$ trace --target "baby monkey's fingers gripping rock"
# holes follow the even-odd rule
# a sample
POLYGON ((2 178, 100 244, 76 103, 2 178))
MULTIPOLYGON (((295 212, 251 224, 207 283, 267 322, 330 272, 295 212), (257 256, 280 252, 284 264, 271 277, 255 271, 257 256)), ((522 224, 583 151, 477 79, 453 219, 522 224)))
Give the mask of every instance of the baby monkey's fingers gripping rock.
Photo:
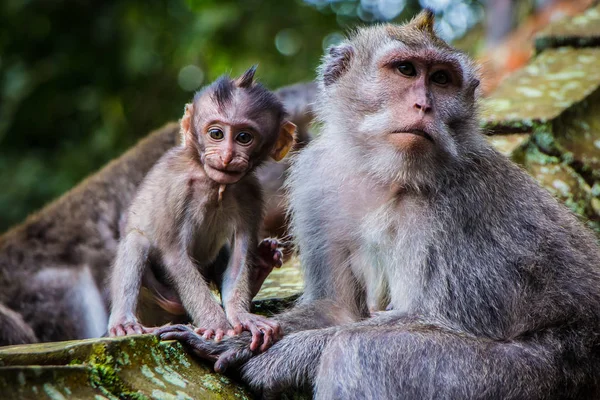
POLYGON ((153 332, 154 328, 146 327, 139 323, 136 318, 125 318, 125 317, 111 324, 109 328, 109 337, 118 337, 137 334, 149 333, 153 332))

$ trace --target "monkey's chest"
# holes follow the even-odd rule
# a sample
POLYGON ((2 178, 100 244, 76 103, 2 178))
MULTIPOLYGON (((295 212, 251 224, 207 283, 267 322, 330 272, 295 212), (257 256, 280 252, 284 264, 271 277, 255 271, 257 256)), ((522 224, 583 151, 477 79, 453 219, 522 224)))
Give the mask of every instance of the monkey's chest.
POLYGON ((389 286, 391 302, 395 310, 409 311, 417 303, 424 284, 423 273, 427 255, 428 229, 426 221, 420 214, 400 210, 393 206, 385 206, 365 216, 361 225, 360 246, 361 251, 359 257, 362 265, 356 267, 367 271, 366 279, 384 282, 389 286))
POLYGON ((234 204, 230 204, 224 203, 217 207, 211 206, 200 206, 195 212, 190 229, 191 239, 191 243, 190 250, 195 260, 200 264, 206 264, 215 260, 223 246, 230 242, 236 227, 236 221, 235 214, 236 208, 234 204))

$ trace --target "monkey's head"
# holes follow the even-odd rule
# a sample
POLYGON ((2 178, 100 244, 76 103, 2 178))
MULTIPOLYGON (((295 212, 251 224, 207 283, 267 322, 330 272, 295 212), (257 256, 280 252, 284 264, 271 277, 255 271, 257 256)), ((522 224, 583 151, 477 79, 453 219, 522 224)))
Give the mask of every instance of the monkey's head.
POLYGON ((429 171, 437 173, 457 160, 476 143, 481 143, 477 130, 476 103, 478 80, 476 69, 468 57, 451 47, 436 35, 433 29, 434 19, 432 12, 426 9, 405 25, 381 25, 358 30, 342 43, 329 49, 320 68, 320 97, 316 109, 319 117, 324 123, 324 135, 334 136, 338 144, 346 147, 361 168, 385 182, 390 181, 419 185, 432 181, 429 171))
POLYGON ((186 105, 184 115, 181 121, 181 127, 183 138, 183 145, 190 149, 195 157, 203 166, 209 178, 220 184, 231 184, 236 182, 259 165, 269 156, 277 161, 281 160, 293 145, 296 126, 287 120, 283 105, 274 94, 258 83, 254 82, 255 65, 234 81, 227 76, 222 76, 213 83, 196 94, 192 103, 186 105))

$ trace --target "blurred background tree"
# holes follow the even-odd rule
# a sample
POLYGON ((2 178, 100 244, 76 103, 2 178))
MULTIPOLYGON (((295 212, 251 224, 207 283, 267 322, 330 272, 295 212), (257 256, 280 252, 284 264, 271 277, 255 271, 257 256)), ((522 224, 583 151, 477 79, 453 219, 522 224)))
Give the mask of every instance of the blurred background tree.
MULTIPOLYGON (((341 40, 343 33, 354 26, 383 21, 402 21, 414 15, 423 7, 431 7, 438 14, 437 31, 449 40, 461 37, 472 26, 483 19, 483 6, 512 0, 171 0, 143 1, 139 0, 3 0, 0 4, 0 232, 23 219, 26 215, 66 191, 87 175, 118 155, 151 130, 180 117, 185 103, 197 89, 224 73, 238 74, 250 65, 259 63, 258 78, 270 88, 313 79, 324 48, 341 40)), ((531 6, 541 0, 526 0, 531 6)))

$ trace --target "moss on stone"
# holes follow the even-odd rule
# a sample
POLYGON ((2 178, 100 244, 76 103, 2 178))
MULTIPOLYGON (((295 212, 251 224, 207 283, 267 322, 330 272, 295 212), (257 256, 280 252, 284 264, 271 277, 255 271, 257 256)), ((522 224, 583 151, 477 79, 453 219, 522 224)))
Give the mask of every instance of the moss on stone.
POLYGON ((493 133, 531 132, 541 125, 551 122, 567 110, 581 102, 597 90, 600 85, 600 69, 596 68, 600 61, 600 49, 592 48, 580 49, 561 48, 545 50, 531 64, 509 76, 489 97, 482 102, 482 122, 486 130, 493 133))
POLYGON ((536 53, 538 53, 548 48, 569 46, 576 47, 581 47, 600 46, 600 5, 591 8, 584 13, 573 17, 566 17, 552 23, 536 35, 535 42, 536 53))
MULTIPOLYGON (((19 397, 25 399, 38 399, 40 390, 45 390, 56 398, 85 398, 136 399, 166 398, 183 399, 189 398, 220 399, 249 398, 249 394, 244 388, 224 377, 211 371, 209 366, 191 359, 178 342, 160 342, 152 335, 141 335, 124 338, 87 340, 76 342, 53 343, 37 347, 37 351, 32 351, 27 345, 13 348, 6 352, 17 365, 0 367, 0 398, 11 398, 16 393, 21 393, 19 397), (57 360, 69 353, 71 349, 73 354, 87 354, 86 357, 69 360, 63 365, 35 365, 45 362, 49 359, 57 360), (28 353, 28 358, 16 357, 19 353, 28 353), (210 383, 207 387, 204 382, 210 383)), ((0 360, 6 363, 8 359, 0 348, 0 360)))

